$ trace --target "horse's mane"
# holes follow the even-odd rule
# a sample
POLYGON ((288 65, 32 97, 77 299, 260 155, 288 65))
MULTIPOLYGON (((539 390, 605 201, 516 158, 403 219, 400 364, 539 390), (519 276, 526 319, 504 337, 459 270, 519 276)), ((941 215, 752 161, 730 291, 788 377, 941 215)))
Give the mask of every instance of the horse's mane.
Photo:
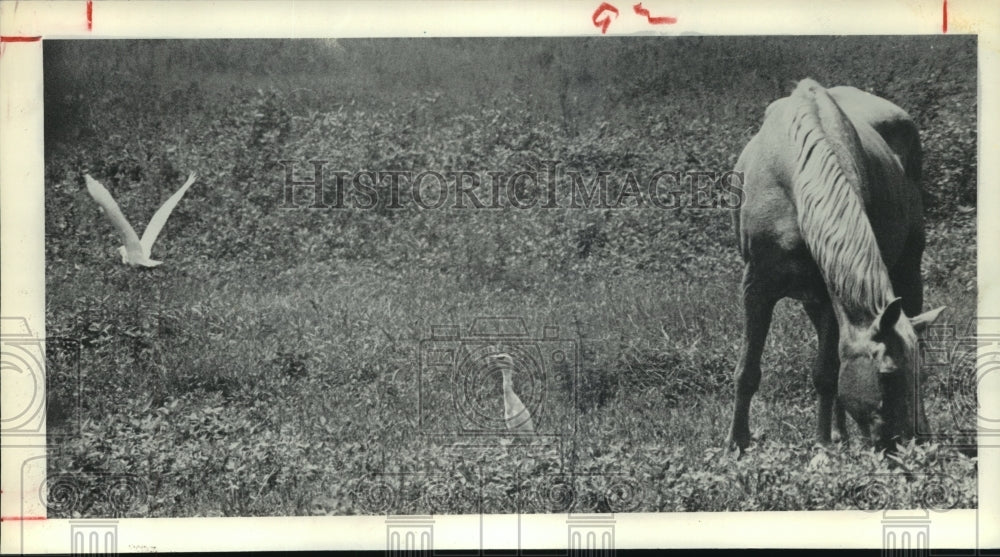
POLYGON ((792 189, 800 231, 832 294, 837 297, 851 315, 860 311, 874 317, 892 298, 892 289, 890 280, 860 195, 865 189, 864 152, 855 128, 827 92, 815 80, 802 80, 792 95, 794 110, 789 134, 797 151, 792 189))

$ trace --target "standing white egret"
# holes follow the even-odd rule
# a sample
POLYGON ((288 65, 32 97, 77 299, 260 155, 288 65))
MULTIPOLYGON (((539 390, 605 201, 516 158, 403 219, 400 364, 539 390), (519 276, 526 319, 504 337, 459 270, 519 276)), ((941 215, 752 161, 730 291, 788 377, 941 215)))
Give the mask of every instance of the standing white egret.
POLYGON ((514 366, 513 358, 509 354, 501 352, 490 356, 499 363, 503 379, 504 414, 507 430, 519 435, 535 435, 534 425, 530 413, 513 389, 512 373, 514 366))
POLYGON ((121 237, 124 245, 119 248, 123 263, 134 266, 154 267, 159 265, 163 262, 150 259, 151 248, 165 224, 173 209, 196 179, 196 173, 191 173, 184 185, 161 206, 152 217, 140 239, 123 214, 115 200, 104 186, 86 173, 84 176, 88 191, 91 196, 98 204, 101 210, 109 219, 121 237))

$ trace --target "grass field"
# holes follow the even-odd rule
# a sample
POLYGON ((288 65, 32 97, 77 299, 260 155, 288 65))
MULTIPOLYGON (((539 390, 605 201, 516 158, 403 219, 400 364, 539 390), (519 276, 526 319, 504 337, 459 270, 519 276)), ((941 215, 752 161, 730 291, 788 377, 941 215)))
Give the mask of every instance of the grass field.
MULTIPOLYGON (((750 414, 756 443, 738 462, 720 449, 728 427, 742 319, 737 290, 741 267, 727 211, 720 208, 437 209, 374 207, 368 210, 283 208, 284 161, 294 161, 297 180, 311 176, 310 159, 325 159, 330 170, 473 171, 482 181, 473 190, 488 198, 490 171, 538 170, 551 160, 589 180, 602 171, 615 186, 631 173, 642 184, 659 171, 728 172, 769 104, 802 77, 869 89, 911 111, 922 132, 929 241, 924 264, 926 307, 949 306, 943 321, 964 331, 976 306, 976 98, 974 38, 699 38, 586 40, 256 41, 46 43, 46 336, 77 339, 82 347, 79 410, 67 403, 78 384, 64 379, 75 362, 49 348, 49 435, 83 429, 59 440, 49 462, 50 503, 54 516, 231 516, 399 513, 848 509, 894 507, 975 508, 977 460, 947 445, 967 443, 975 422, 962 374, 944 362, 925 387, 929 418, 940 442, 903 448, 894 458, 874 453, 856 438, 846 445, 814 447, 815 397, 808 371, 816 341, 803 311, 789 300, 780 302, 764 356, 764 381, 750 414), (536 429, 562 443, 512 444, 502 435, 481 437, 477 447, 456 447, 453 431, 503 411, 498 373, 457 380, 425 366, 424 349, 442 344, 472 355, 482 341, 435 338, 442 326, 457 325, 464 334, 487 317, 514 318, 534 340, 507 342, 538 358, 538 373, 514 382, 523 399, 537 402, 536 429), (201 176, 175 211, 152 256, 165 264, 144 273, 119 264, 117 238, 82 186, 84 170, 103 181, 138 229, 192 170, 201 176), (112 502, 83 478, 128 474, 142 489, 112 502), (555 339, 572 348, 565 360, 549 361, 546 350, 555 339)), ((571 186, 565 174, 556 181, 561 193, 571 186)))

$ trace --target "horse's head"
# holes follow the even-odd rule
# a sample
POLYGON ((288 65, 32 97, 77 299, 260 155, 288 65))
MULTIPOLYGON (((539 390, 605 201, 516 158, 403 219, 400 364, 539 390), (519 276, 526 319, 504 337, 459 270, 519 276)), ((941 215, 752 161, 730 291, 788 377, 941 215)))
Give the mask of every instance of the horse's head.
POLYGON ((898 442, 905 442, 917 434, 929 432, 922 402, 918 388, 918 335, 937 319, 944 307, 908 319, 903 313, 900 298, 896 298, 885 307, 868 327, 841 327, 839 350, 840 362, 838 393, 840 403, 856 421, 863 432, 869 435, 877 448, 890 450, 898 442))

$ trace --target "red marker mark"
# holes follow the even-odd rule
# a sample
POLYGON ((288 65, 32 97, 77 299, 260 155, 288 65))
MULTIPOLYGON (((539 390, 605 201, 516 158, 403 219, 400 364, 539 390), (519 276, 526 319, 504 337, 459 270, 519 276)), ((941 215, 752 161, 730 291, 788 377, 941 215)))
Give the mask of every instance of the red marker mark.
POLYGON ((641 2, 634 5, 634 10, 636 14, 646 17, 650 24, 673 24, 677 22, 677 18, 673 17, 665 16, 652 17, 647 9, 643 8, 641 2))
POLYGON ((36 521, 47 520, 46 516, 26 516, 22 517, 16 516, 5 516, 0 518, 0 522, 15 521, 36 521))
POLYGON ((619 13, 618 9, 612 5, 604 2, 595 11, 592 16, 592 21, 595 26, 601 28, 603 34, 605 34, 611 22, 611 14, 617 17, 619 13))
POLYGON ((0 36, 0 56, 4 55, 6 48, 6 43, 15 42, 35 42, 41 40, 40 36, 33 37, 17 36, 0 36))
POLYGON ((943 5, 943 20, 942 29, 943 33, 947 33, 948 29, 948 21, 947 0, 944 0, 943 5))
POLYGON ((87 29, 88 31, 92 30, 93 18, 93 4, 92 0, 88 0, 86 4, 86 9, 87 29))

